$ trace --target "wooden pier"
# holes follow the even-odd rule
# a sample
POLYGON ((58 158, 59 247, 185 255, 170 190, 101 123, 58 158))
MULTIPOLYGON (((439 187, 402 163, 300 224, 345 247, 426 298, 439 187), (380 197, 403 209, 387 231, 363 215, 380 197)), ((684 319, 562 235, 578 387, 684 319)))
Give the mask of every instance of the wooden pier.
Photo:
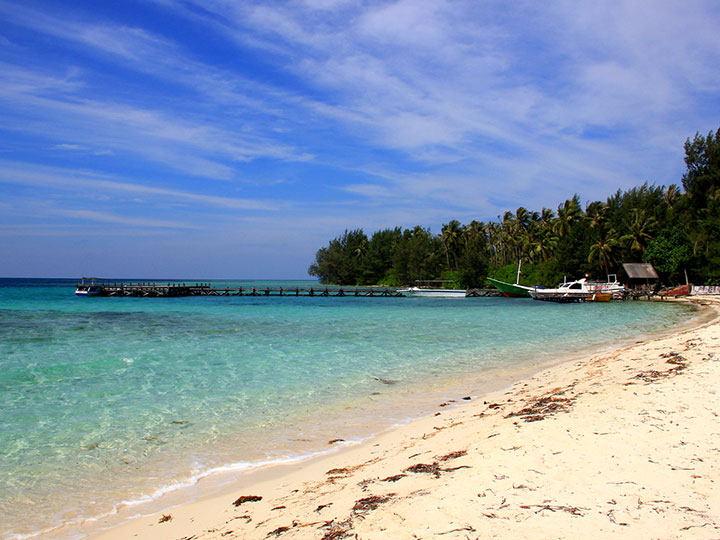
MULTIPOLYGON (((281 296, 304 297, 405 297, 400 289, 384 287, 350 287, 336 286, 303 288, 242 287, 233 288, 215 287, 208 283, 191 283, 125 282, 107 282, 87 281, 83 279, 77 286, 76 294, 87 296, 112 297, 141 297, 164 298, 196 296, 230 296, 273 297, 281 296)), ((492 289, 472 289, 467 291, 467 297, 479 297, 500 296, 499 291, 492 289)))

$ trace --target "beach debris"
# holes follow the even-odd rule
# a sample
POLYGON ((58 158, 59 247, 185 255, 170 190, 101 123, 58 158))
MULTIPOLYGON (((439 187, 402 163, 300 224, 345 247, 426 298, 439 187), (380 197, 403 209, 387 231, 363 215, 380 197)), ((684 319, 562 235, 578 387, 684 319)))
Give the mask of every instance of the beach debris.
POLYGON ((441 472, 452 472, 464 468, 470 468, 470 466, 463 466, 443 468, 440 467, 437 461, 430 464, 417 464, 409 467, 404 470, 405 472, 420 473, 426 473, 435 475, 435 477, 439 477, 441 472))
POLYGON ((581 510, 588 510, 584 508, 562 505, 537 504, 539 505, 520 505, 520 508, 526 509, 537 508, 539 509, 534 513, 539 513, 548 510, 553 512, 562 511, 569 513, 572 515, 583 517, 581 510))
POLYGON ((168 514, 161 514, 161 516, 158 522, 159 523, 163 523, 173 520, 172 515, 168 514))
POLYGON ((352 518, 348 518, 347 520, 337 523, 333 520, 327 522, 320 528, 326 527, 330 529, 320 540, 336 540, 348 537, 352 534, 352 518))
POLYGON ((468 401, 472 399, 470 396, 466 396, 461 399, 464 400, 468 401))
POLYGON ((237 507, 247 502, 257 502, 261 500, 262 500, 262 496, 252 495, 244 495, 242 496, 241 496, 233 502, 233 505, 237 507))
POLYGON ((346 475, 351 473, 354 469, 343 467, 345 468, 334 468, 329 470, 324 474, 329 475, 346 475))
POLYGON ((431 464, 417 464, 409 467, 403 470, 407 472, 418 473, 424 473, 433 474, 437 477, 441 476, 440 475, 440 468, 438 462, 435 462, 431 464))
POLYGON ((467 525, 467 526, 447 531, 446 532, 436 533, 436 535, 442 535, 451 534, 451 533, 464 531, 471 532, 476 532, 476 529, 469 525, 467 525))
POLYGON ((385 503, 391 499, 395 494, 389 494, 386 496, 381 496, 375 495, 363 498, 356 501, 353 507, 353 511, 358 512, 365 512, 373 510, 377 508, 381 504, 385 503))
POLYGON ((439 461, 447 461, 451 459, 456 459, 463 456, 467 455, 467 451, 465 450, 458 450, 460 451, 455 451, 438 458, 439 461))
POLYGON ((361 489, 363 492, 367 492, 368 486, 374 483, 374 479, 366 479, 357 483, 357 484, 361 489))
POLYGON ((552 415, 558 412, 567 412, 574 403, 576 398, 572 397, 562 397, 572 386, 562 389, 555 389, 543 396, 536 398, 521 410, 509 413, 505 418, 516 417, 520 417, 526 422, 531 422, 543 420, 548 416, 552 415))
POLYGON ((332 445, 340 442, 345 442, 345 440, 341 438, 335 438, 337 439, 332 439, 328 441, 328 444, 332 445))
POLYGON ((170 422, 170 424, 179 425, 184 425, 190 423, 186 420, 174 420, 170 422))
POLYGON ((344 538, 350 535, 350 529, 345 529, 337 528, 325 534, 320 540, 334 540, 344 538))
MULTIPOLYGON (((667 358, 666 363, 673 365, 674 367, 664 371, 654 370, 648 370, 640 372, 633 377, 633 379, 641 380, 647 383, 652 383, 658 380, 670 377, 678 374, 687 368, 687 359, 678 353, 669 353, 660 357, 667 358)), ((629 385, 634 383, 634 381, 626 382, 625 385, 629 385)))
POLYGON ((284 509, 287 507, 284 505, 280 505, 282 506, 278 506, 271 509, 271 511, 275 511, 277 510, 284 509))
POLYGON ((325 508, 326 508, 332 505, 334 503, 330 503, 326 504, 323 504, 318 506, 315 510, 315 512, 318 512, 325 508))
POLYGON ((390 476, 381 480, 381 481, 386 482, 396 482, 402 478, 408 476, 406 475, 401 473, 393 476, 390 476))
POLYGON ((278 536, 282 533, 288 531, 292 527, 285 526, 281 526, 274 530, 269 533, 268 533, 267 537, 274 536, 278 536))
POLYGON ((399 382, 396 380, 392 380, 373 376, 373 378, 377 381, 383 383, 381 384, 392 385, 396 384, 399 382))

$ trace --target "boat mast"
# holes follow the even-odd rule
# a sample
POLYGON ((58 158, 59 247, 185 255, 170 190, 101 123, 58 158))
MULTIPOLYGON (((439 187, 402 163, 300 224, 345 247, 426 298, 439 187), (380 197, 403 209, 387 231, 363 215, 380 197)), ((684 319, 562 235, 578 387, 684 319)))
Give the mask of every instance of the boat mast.
POLYGON ((521 273, 521 268, 522 260, 520 259, 519 261, 516 280, 516 285, 519 284, 519 281, 521 273))

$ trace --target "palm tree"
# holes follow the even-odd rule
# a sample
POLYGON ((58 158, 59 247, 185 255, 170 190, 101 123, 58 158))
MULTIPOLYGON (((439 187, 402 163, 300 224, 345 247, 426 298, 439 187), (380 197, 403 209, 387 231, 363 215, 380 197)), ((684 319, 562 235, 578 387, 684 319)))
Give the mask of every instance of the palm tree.
POLYGON ((491 261, 493 265, 498 265, 498 254, 500 247, 500 227, 498 223, 494 222, 488 222, 484 228, 491 254, 491 261))
POLYGON ((558 237, 552 233, 552 229, 548 228, 544 230, 541 229, 535 240, 535 241, 531 247, 532 253, 536 254, 542 262, 549 260, 558 244, 558 237))
POLYGON ((450 222, 442 227, 442 239, 446 252, 447 266, 449 271, 451 269, 450 262, 450 255, 452 252, 455 270, 457 270, 457 251, 459 247, 462 233, 462 226, 460 222, 456 220, 451 220, 450 222))
POLYGON ((558 207, 558 217, 555 223, 555 232, 561 236, 565 236, 569 234, 574 224, 579 220, 582 215, 582 210, 580 204, 579 196, 577 194, 571 199, 566 201, 558 207))
POLYGON ((614 253, 618 245, 617 235, 611 228, 606 234, 602 235, 598 241, 590 247, 588 258, 589 263, 596 261, 604 268, 606 276, 609 272, 609 266, 616 263, 614 253))
POLYGON ((652 238, 650 231, 654 228, 656 221, 652 216, 648 216, 645 210, 635 208, 632 212, 631 222, 628 228, 628 233, 619 239, 628 246, 630 250, 638 252, 642 255, 645 251, 649 242, 652 238))
POLYGON ((586 216, 590 221, 590 227, 595 229, 605 224, 607 220, 608 206, 601 202, 597 201, 590 204, 586 209, 586 216))
POLYGON ((543 208, 540 217, 540 221, 542 229, 551 228, 555 219, 555 215, 553 211, 547 208, 543 208))
POLYGON ((680 195, 679 189, 677 185, 673 184, 668 187, 663 196, 664 200, 669 208, 673 208, 674 203, 676 202, 680 195))

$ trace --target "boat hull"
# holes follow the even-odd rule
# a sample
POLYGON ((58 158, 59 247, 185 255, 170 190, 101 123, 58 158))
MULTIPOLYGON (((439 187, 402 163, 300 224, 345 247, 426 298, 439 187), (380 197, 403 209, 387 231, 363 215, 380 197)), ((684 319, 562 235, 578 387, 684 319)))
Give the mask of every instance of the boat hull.
POLYGON ((532 288, 516 284, 512 284, 490 278, 487 279, 506 297, 531 297, 530 291, 534 289, 532 288))
POLYGON ((658 293, 661 296, 672 297, 683 296, 687 296, 691 294, 691 285, 684 285, 662 291, 658 293))
POLYGON ((397 292, 399 292, 406 296, 413 297, 444 298, 465 298, 467 295, 466 290, 456 289, 431 289, 425 288, 411 287, 406 289, 402 289, 397 292))

